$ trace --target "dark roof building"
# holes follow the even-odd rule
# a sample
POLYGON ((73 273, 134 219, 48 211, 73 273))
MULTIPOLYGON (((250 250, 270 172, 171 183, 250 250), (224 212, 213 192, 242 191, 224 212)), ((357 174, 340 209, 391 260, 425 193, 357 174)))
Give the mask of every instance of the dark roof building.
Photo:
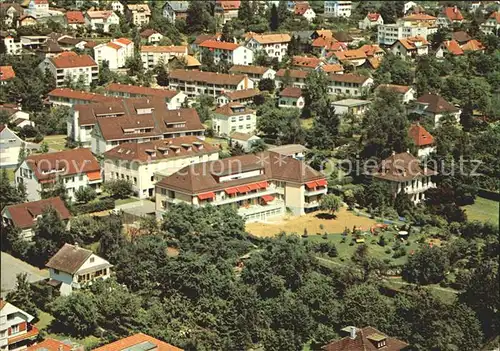
POLYGON ((405 342, 389 336, 372 327, 369 326, 364 328, 348 327, 341 330, 350 334, 349 335, 339 340, 334 340, 321 348, 325 351, 375 351, 379 350, 388 351, 399 351, 406 350, 409 345, 405 342))

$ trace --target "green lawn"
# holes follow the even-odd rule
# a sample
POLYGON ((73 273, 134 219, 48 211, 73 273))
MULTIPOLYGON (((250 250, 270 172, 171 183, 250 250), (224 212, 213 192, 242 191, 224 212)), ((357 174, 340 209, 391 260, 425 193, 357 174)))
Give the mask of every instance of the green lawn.
MULTIPOLYGON (((458 291, 451 288, 444 288, 437 284, 429 284, 431 285, 422 286, 426 289, 430 290, 431 293, 442 301, 446 303, 453 303, 457 299, 458 291)), ((387 286, 396 289, 401 289, 409 285, 413 285, 402 280, 402 278, 396 278, 392 279, 388 279, 383 283, 387 286)))
POLYGON ((38 315, 39 321, 34 325, 40 330, 42 330, 47 329, 47 328, 51 323, 54 318, 53 316, 48 313, 41 310, 38 310, 38 315))
POLYGON ((55 150, 59 151, 65 149, 66 139, 66 135, 51 135, 49 136, 45 136, 44 138, 44 142, 46 142, 51 150, 55 150))
POLYGON ((11 168, 7 168, 6 170, 8 178, 10 182, 13 182, 15 177, 15 169, 11 168))
POLYGON ((475 220, 485 222, 491 222, 497 224, 499 223, 499 203, 495 201, 486 199, 485 198, 477 197, 474 204, 465 206, 464 207, 469 220, 475 220))

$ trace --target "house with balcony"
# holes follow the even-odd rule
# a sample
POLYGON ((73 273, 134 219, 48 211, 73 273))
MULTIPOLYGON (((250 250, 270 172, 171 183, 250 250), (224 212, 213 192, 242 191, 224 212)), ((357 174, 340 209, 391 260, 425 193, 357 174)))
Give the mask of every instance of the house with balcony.
POLYGON ((85 26, 89 26, 93 30, 101 30, 106 33, 110 33, 110 25, 120 25, 120 19, 118 15, 113 11, 105 10, 107 11, 87 11, 85 15, 85 26))
POLYGON ((49 16, 49 1, 47 0, 30 0, 28 4, 28 8, 25 10, 25 14, 32 16, 35 18, 38 18, 45 17, 49 16))
POLYGON ((234 43, 212 40, 206 40, 198 46, 203 49, 200 51, 200 61, 202 61, 203 53, 204 55, 203 48, 204 49, 209 50, 213 55, 215 65, 222 61, 223 61, 230 65, 249 65, 253 63, 254 52, 246 47, 234 43))
POLYGON ((377 26, 377 36, 378 44, 386 46, 393 45, 397 40, 412 37, 422 37, 426 39, 430 35, 436 32, 438 28, 437 23, 437 18, 423 13, 419 13, 415 14, 412 14, 397 20, 395 24, 385 24, 377 26))
POLYGON ((226 104, 234 102, 243 105, 245 105, 253 103, 255 98, 261 95, 261 92, 257 89, 250 89, 238 90, 230 92, 225 92, 218 96, 216 99, 218 106, 226 105, 226 104))
POLYGON ((390 49, 394 55, 412 59, 418 56, 428 55, 429 49, 429 42, 425 38, 420 36, 410 37, 402 39, 397 40, 393 45, 391 45, 390 49))
POLYGON ((254 82, 244 75, 218 73, 217 72, 192 71, 186 70, 179 69, 170 71, 169 78, 169 88, 182 91, 190 98, 200 95, 209 95, 215 98, 223 93, 254 88, 254 82))
POLYGON ((15 182, 16 186, 22 182, 26 188, 28 201, 37 201, 41 199, 41 192, 52 189, 57 183, 61 184, 65 187, 69 198, 74 200, 76 191, 81 188, 90 187, 94 188, 96 192, 100 192, 102 183, 101 170, 99 163, 89 149, 81 148, 28 156, 15 171, 15 182))
POLYGON ((124 179, 131 182, 136 196, 142 199, 154 196, 155 184, 159 179, 154 175, 158 172, 161 174, 161 178, 169 176, 184 167, 196 163, 218 160, 220 148, 203 141, 195 136, 185 136, 176 138, 158 140, 142 143, 124 143, 109 150, 103 154, 104 162, 104 176, 106 180, 120 179, 124 179))
POLYGON ((91 83, 98 80, 98 76, 99 72, 97 64, 91 56, 87 55, 79 55, 74 52, 65 52, 53 57, 47 57, 38 66, 43 73, 47 69, 54 77, 56 81, 56 87, 63 87, 69 79, 75 82, 81 79, 86 86, 90 86, 91 83))
POLYGON ((251 32, 246 34, 245 46, 249 49, 253 50, 254 54, 262 50, 266 53, 268 57, 273 58, 277 58, 279 63, 287 53, 288 45, 291 40, 290 35, 285 33, 283 34, 258 34, 251 32))
POLYGON ((12 227, 20 229, 20 236, 25 240, 31 240, 34 235, 34 231, 37 221, 48 208, 54 208, 58 214, 60 219, 66 223, 68 228, 71 215, 64 202, 59 196, 46 199, 7 206, 2 210, 2 221, 5 227, 12 227))
POLYGON ((49 270, 49 281, 50 285, 57 287, 62 296, 70 295, 73 291, 92 284, 95 280, 102 279, 104 280, 109 278, 111 274, 111 269, 112 265, 106 260, 96 255, 90 250, 79 247, 78 245, 65 244, 55 255, 51 257, 46 266, 49 270))
POLYGON ((324 0, 324 12, 325 16, 334 17, 343 17, 347 18, 351 16, 352 6, 352 1, 329 0, 324 0))
POLYGON ((415 96, 416 92, 412 87, 403 85, 387 84, 382 84, 376 87, 375 91, 378 93, 382 91, 386 91, 394 93, 401 97, 401 101, 405 104, 406 104, 415 99, 415 96))
POLYGON ((163 13, 163 17, 167 18, 170 23, 174 23, 178 19, 185 19, 187 16, 187 10, 189 6, 189 1, 181 0, 183 1, 177 1, 166 1, 162 9, 163 13))
POLYGON ((301 88, 295 87, 286 87, 281 91, 279 93, 278 106, 281 108, 294 108, 303 109, 305 104, 305 100, 303 96, 303 92, 301 88))
POLYGON ((116 70, 125 67, 126 60, 134 56, 134 43, 130 40, 126 38, 117 38, 119 39, 114 39, 109 42, 98 45, 94 47, 94 57, 98 65, 102 65, 103 61, 107 61, 109 65, 109 70, 116 70))
POLYGON ((397 154, 393 152, 393 155, 382 161, 380 165, 376 171, 368 175, 378 180, 386 182, 390 184, 391 192, 394 197, 401 192, 409 195, 413 203, 417 204, 425 199, 425 193, 428 189, 436 187, 431 177, 437 175, 436 171, 428 169, 425 165, 421 168, 419 160, 407 152, 397 154))
POLYGON ((408 113, 414 113, 429 117, 434 121, 434 125, 437 126, 440 124, 440 119, 446 115, 450 115, 455 118, 456 122, 459 123, 460 119, 461 109, 453 105, 447 101, 439 95, 431 93, 426 93, 418 98, 409 109, 408 113))
POLYGON ((499 33, 500 25, 500 11, 495 11, 491 13, 486 21, 480 25, 481 31, 486 34, 491 34, 496 35, 499 33))
POLYGON ((142 333, 138 333, 115 341, 111 343, 96 348, 92 351, 129 351, 133 350, 152 351, 183 351, 183 350, 165 342, 150 336, 142 333))
POLYGON ((125 8, 125 12, 128 19, 131 20, 134 25, 138 27, 141 27, 149 23, 151 16, 151 11, 148 4, 144 3, 140 3, 136 4, 127 4, 125 8))
POLYGON ((40 331, 31 323, 34 322, 34 317, 17 307, 2 299, 0 299, 0 350, 5 351, 20 351, 24 350, 29 346, 35 343, 40 331))
POLYGON ((418 122, 411 125, 408 132, 409 137, 417 148, 417 155, 420 159, 424 158, 428 156, 432 153, 436 151, 436 146, 435 141, 432 135, 422 126, 418 122))
POLYGON ((252 80, 256 83, 263 79, 270 79, 274 80, 276 71, 271 68, 267 67, 260 66, 242 65, 235 64, 229 69, 229 73, 233 74, 237 74, 246 75, 252 80))
POLYGON ((187 46, 141 46, 140 51, 142 61, 145 69, 152 69, 161 63, 168 64, 170 60, 176 57, 186 57, 188 54, 187 46))
POLYGON ((110 83, 105 88, 105 95, 120 98, 160 98, 164 100, 169 110, 176 110, 181 108, 187 98, 187 95, 181 91, 146 87, 115 83, 110 83))
POLYGON ((215 133, 220 136, 229 136, 231 133, 236 132, 252 134, 256 131, 256 110, 251 110, 244 105, 236 102, 231 102, 216 109, 212 117, 212 127, 215 133))
POLYGON ((246 221, 264 221, 269 218, 283 216, 288 209, 295 215, 301 215, 318 208, 322 197, 327 193, 327 182, 324 175, 310 167, 302 161, 273 152, 267 151, 262 153, 245 155, 227 158, 222 160, 200 163, 188 166, 173 174, 160 180, 156 185, 156 211, 158 218, 174 204, 183 203, 199 206, 211 205, 215 206, 228 205, 233 206, 246 221))

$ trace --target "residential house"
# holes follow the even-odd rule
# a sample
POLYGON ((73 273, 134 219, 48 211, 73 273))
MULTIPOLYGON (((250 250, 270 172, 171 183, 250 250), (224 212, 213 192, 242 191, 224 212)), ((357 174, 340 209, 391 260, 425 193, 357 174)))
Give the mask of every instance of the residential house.
POLYGON ((101 30, 106 33, 110 33, 110 25, 120 25, 120 18, 115 12, 107 10, 109 11, 87 11, 85 15, 85 25, 90 27, 93 30, 101 30))
POLYGON ((80 11, 67 11, 64 16, 64 23, 67 28, 76 29, 79 27, 81 27, 85 26, 85 21, 84 14, 80 11))
POLYGON ((34 317, 26 312, 4 300, 0 298, 0 350, 5 351, 19 351, 24 350, 29 346, 35 342, 40 332, 32 322, 34 322, 34 317))
POLYGON ((73 107, 74 105, 95 103, 98 102, 108 102, 116 100, 112 97, 107 96, 95 93, 92 93, 84 91, 78 91, 68 88, 57 88, 48 93, 49 104, 57 106, 64 106, 73 107))
MULTIPOLYGON (((199 45, 200 48, 204 48, 212 52, 215 64, 217 64, 221 61, 225 61, 227 64, 234 65, 249 65, 253 63, 254 52, 246 47, 234 43, 211 40, 207 40, 199 45)), ((202 49, 200 52, 200 59, 201 61, 204 53, 202 49)))
POLYGON ((414 144, 417 148, 417 156, 421 159, 428 156, 432 153, 436 151, 436 147, 434 139, 432 135, 419 123, 415 123, 410 126, 408 133, 409 136, 412 140, 414 144))
POLYGON ((286 87, 281 91, 279 93, 278 106, 286 108, 291 108, 289 107, 303 109, 305 102, 303 95, 302 89, 297 87, 286 87))
POLYGON ((393 155, 384 160, 375 172, 368 174, 375 178, 389 183, 391 188, 391 192, 394 197, 399 193, 403 192, 411 197, 411 201, 416 204, 425 200, 425 191, 436 186, 431 177, 438 173, 429 169, 425 166, 422 168, 418 159, 407 152, 398 154, 393 153, 393 155))
POLYGON ((215 0, 215 16, 222 18, 222 25, 229 21, 233 19, 238 17, 238 13, 241 2, 240 0, 215 0))
POLYGON ((362 46, 357 50, 364 52, 367 58, 366 62, 366 67, 370 69, 377 69, 380 65, 382 58, 385 54, 385 52, 379 45, 375 44, 366 44, 362 46))
POLYGON ((243 105, 254 103, 256 97, 261 96, 261 92, 257 89, 250 89, 238 90, 230 92, 225 92, 218 96, 216 99, 218 106, 226 105, 226 104, 234 102, 243 105))
POLYGON ((457 31, 450 34, 452 35, 451 39, 456 41, 460 46, 465 44, 469 41, 473 39, 472 38, 467 32, 463 31, 457 31))
POLYGON ((245 45, 248 48, 252 50, 256 53, 261 50, 265 52, 270 58, 277 58, 280 63, 282 59, 287 53, 288 45, 291 39, 290 34, 265 34, 247 33, 248 35, 245 45))
POLYGON ((140 33, 141 38, 147 43, 150 44, 156 45, 160 42, 163 37, 163 35, 155 30, 153 29, 146 29, 140 33))
POLYGON ((198 70, 201 68, 201 64, 198 59, 191 55, 181 55, 179 56, 173 56, 168 63, 166 69, 169 71, 175 69, 183 68, 191 70, 198 70))
POLYGON ((328 90, 329 94, 336 95, 340 95, 361 96, 368 92, 373 84, 373 80, 372 78, 359 75, 355 74, 329 74, 330 84, 328 90))
POLYGON ((395 24, 385 24, 377 26, 377 36, 378 44, 386 46, 389 46, 393 44, 398 40, 410 37, 416 37, 418 36, 427 39, 428 35, 435 33, 438 29, 437 24, 437 18, 423 13, 419 13, 417 14, 412 14, 400 19, 399 18, 395 24))
POLYGON ((123 143, 103 153, 104 162, 104 175, 106 180, 120 179, 124 179, 131 182, 133 190, 140 199, 154 196, 155 182, 155 172, 161 172, 162 176, 169 176, 184 167, 194 163, 218 160, 220 148, 203 141, 195 136, 186 136, 177 138, 158 140, 142 143, 123 143))
POLYGON ((59 44, 57 40, 50 38, 36 50, 36 54, 43 59, 47 58, 48 57, 53 57, 57 56, 65 51, 59 44))
POLYGON ((267 67, 260 66, 242 65, 238 65, 234 64, 229 70, 229 73, 234 74, 238 74, 247 75, 249 79, 257 83, 262 79, 270 79, 274 80, 276 71, 271 68, 267 67))
POLYGON ((140 50, 141 54, 141 59, 143 63, 145 69, 152 69, 160 63, 167 64, 172 58, 177 57, 186 57, 188 53, 187 46, 141 46, 140 50))
POLYGON ((195 164, 184 168, 168 177, 163 178, 156 185, 156 210, 158 218, 174 204, 183 203, 199 206, 211 205, 213 206, 230 205, 237 209, 239 214, 247 221, 264 221, 271 217, 283 216, 288 210, 295 215, 301 215, 307 212, 318 208, 322 197, 327 193, 327 182, 324 175, 308 166, 304 162, 272 152, 267 151, 262 153, 242 155, 221 160, 195 164))
POLYGON ((21 36, 20 39, 22 46, 26 49, 35 50, 39 49, 48 41, 49 37, 45 35, 35 35, 31 36, 21 36))
POLYGON ((217 135, 224 136, 228 136, 235 131, 242 133, 253 134, 256 129, 256 111, 248 109, 246 106, 236 102, 232 102, 215 109, 212 119, 212 128, 217 135))
POLYGON ((118 38, 106 43, 101 44, 94 47, 94 58, 100 67, 104 61, 108 61, 110 71, 125 67, 126 60, 134 56, 134 43, 130 40, 126 38, 118 38))
POLYGON ((461 47, 464 52, 466 52, 473 51, 471 52, 480 51, 484 51, 486 48, 481 42, 475 39, 473 39, 469 41, 461 47))
POLYGON ((448 115, 453 116, 458 123, 460 119, 461 110, 447 101, 439 95, 431 93, 426 93, 418 98, 414 103, 414 107, 410 108, 410 113, 416 113, 421 115, 430 117, 433 119, 435 126, 440 125, 440 120, 443 116, 448 115))
POLYGON ((410 11, 416 7, 418 7, 418 4, 412 1, 405 1, 403 11, 406 16, 410 11))
POLYGON ((68 79, 75 81, 81 79, 84 84, 88 86, 94 81, 97 81, 99 72, 97 64, 91 56, 87 55, 79 55, 73 52, 65 52, 53 57, 48 57, 37 66, 44 72, 48 69, 54 77, 56 81, 56 87, 61 87, 65 85, 68 79))
POLYGON ((5 46, 6 52, 7 54, 15 56, 23 54, 22 53, 22 46, 21 42, 9 34, 2 34, 0 36, 5 46))
POLYGON ((125 7, 123 3, 119 1, 112 1, 111 4, 111 8, 113 12, 118 13, 124 15, 125 13, 125 7))
POLYGON ((500 27, 500 11, 493 11, 485 22, 481 24, 480 28, 483 33, 488 34, 498 35, 500 27))
POLYGON ((446 55, 450 55, 457 56, 464 55, 464 52, 460 45, 457 41, 453 40, 447 40, 442 42, 438 49, 437 49, 435 54, 437 58, 441 58, 445 56, 446 55))
POLYGON ((2 211, 2 219, 4 226, 16 228, 20 230, 20 237, 26 240, 31 240, 34 235, 35 235, 34 230, 36 226, 38 218, 40 218, 47 209, 53 208, 57 213, 60 219, 66 223, 68 229, 71 215, 64 202, 60 197, 52 197, 52 198, 6 206, 2 211))
POLYGON ((363 30, 371 28, 379 25, 383 25, 384 23, 383 17, 378 13, 373 13, 369 12, 362 21, 359 22, 358 27, 358 28, 363 30))
POLYGON ((455 7, 445 7, 442 11, 438 16, 437 21, 438 25, 444 27, 450 27, 453 25, 458 24, 462 24, 464 20, 464 18, 457 6, 453 6, 455 7))
POLYGON ((8 123, 14 125, 19 128, 22 128, 27 125, 34 126, 34 123, 30 119, 30 115, 22 110, 20 105, 10 104, 0 105, 0 112, 7 114, 8 118, 8 123))
POLYGON ((301 70, 287 69, 281 69, 276 73, 275 78, 276 87, 279 88, 289 86, 300 88, 305 88, 306 83, 305 82, 306 78, 310 71, 301 70))
POLYGON ((332 32, 332 38, 345 45, 350 45, 354 43, 354 39, 348 32, 342 31, 332 32))
POLYGON ((189 1, 166 1, 163 7, 163 15, 169 22, 174 23, 178 19, 185 19, 187 16, 187 10, 189 6, 189 1))
POLYGON ((407 350, 409 345, 405 342, 389 336, 370 326, 359 328, 352 326, 350 326, 342 329, 343 332, 348 335, 339 340, 334 340, 323 346, 321 350, 328 351, 341 351, 345 350, 354 351, 381 350, 394 351, 400 351, 407 350))
POLYGON ((154 88, 114 83, 110 83, 105 88, 105 95, 121 98, 140 98, 144 97, 155 98, 159 98, 163 99, 169 110, 176 110, 181 108, 188 96, 181 91, 165 89, 154 88))
POLYGON ((294 11, 294 15, 296 16, 300 16, 304 17, 307 21, 311 22, 316 18, 316 14, 315 12, 311 7, 308 2, 302 2, 298 3, 295 3, 294 11))
POLYGON ((36 18, 46 17, 49 16, 49 1, 47 0, 30 0, 28 6, 28 7, 25 11, 25 13, 36 18))
POLYGON ((291 157, 298 160, 304 160, 307 152, 310 150, 303 145, 299 144, 284 144, 286 145, 274 146, 269 148, 268 151, 277 153, 283 156, 291 157))
POLYGON ((244 75, 228 74, 209 72, 198 71, 176 70, 171 70, 169 76, 169 88, 182 91, 190 98, 203 94, 212 96, 215 98, 223 93, 254 88, 254 82, 244 75))
POLYGON ((78 246, 78 244, 72 245, 66 243, 55 255, 51 257, 46 266, 49 270, 50 284, 57 287, 62 296, 70 295, 73 291, 92 284, 95 281, 99 279, 108 279, 111 275, 111 269, 112 265, 106 260, 98 256, 91 251, 78 246))
POLYGON ((229 140, 229 144, 232 145, 233 143, 237 143, 242 146, 245 152, 251 152, 253 144, 262 139, 256 135, 252 134, 242 133, 238 132, 234 132, 230 135, 229 140))
POLYGON ((367 100, 353 99, 345 99, 332 102, 331 105, 335 109, 335 113, 339 115, 351 114, 357 117, 364 115, 369 109, 371 102, 367 100))
POLYGON ((21 16, 18 21, 18 27, 34 26, 34 25, 38 24, 38 23, 37 19, 33 16, 25 14, 26 15, 21 16))
POLYGON ((17 3, 0 3, 0 17, 3 21, 3 24, 7 27, 17 27, 17 21, 24 13, 23 8, 17 3))
POLYGON ((333 52, 333 57, 335 57, 336 61, 340 62, 344 67, 359 67, 365 64, 368 58, 364 51, 357 49, 340 51, 333 52))
POLYGON ((122 143, 131 142, 147 142, 152 140, 192 135, 203 137, 205 129, 201 123, 195 109, 168 110, 164 98, 150 97, 147 98, 134 98, 118 99, 114 101, 84 105, 75 105, 73 109, 73 116, 67 123, 67 134, 69 139, 80 142, 86 147, 91 147, 96 154, 100 154, 122 143), (99 131, 95 135, 95 129, 99 127, 99 131))
POLYGON ((217 33, 215 34, 201 34, 196 37, 193 43, 190 45, 193 50, 194 51, 198 51, 199 47, 200 44, 207 40, 213 40, 220 41, 222 36, 222 33, 217 33))
POLYGON ((85 40, 81 38, 74 38, 70 36, 66 35, 65 35, 56 40, 58 44, 63 50, 67 51, 74 50, 75 48, 80 50, 93 49, 97 44, 96 42, 92 41, 85 40))
POLYGON ((9 81, 13 80, 16 76, 15 72, 12 66, 0 66, 0 85, 6 85, 9 81))
POLYGON ((72 342, 68 340, 61 341, 51 338, 47 338, 42 341, 35 344, 27 348, 26 351, 84 351, 84 347, 78 344, 72 342))
POLYGON ((402 102, 406 104, 415 99, 415 96, 416 92, 412 87, 403 85, 387 84, 380 84, 376 89, 377 92, 382 91, 387 91, 392 92, 397 94, 401 97, 402 101, 402 102))
POLYGON ((324 3, 324 12, 325 16, 336 17, 345 17, 347 18, 351 16, 352 6, 352 1, 329 0, 325 0, 324 3))
POLYGON ((94 349, 91 351, 128 351, 132 350, 155 351, 183 351, 183 350, 172 345, 157 339, 145 334, 139 333, 118 340, 116 341, 94 349))
POLYGON ((311 44, 312 50, 318 53, 320 57, 325 57, 329 55, 334 52, 345 50, 347 50, 347 45, 337 41, 334 37, 320 36, 313 40, 311 44))
POLYGON ((15 181, 16 185, 23 183, 27 191, 29 201, 36 201, 41 199, 41 192, 51 189, 58 183, 63 184, 66 189, 69 198, 75 200, 75 192, 81 188, 90 187, 100 193, 102 180, 100 165, 89 149, 81 148, 74 149, 28 156, 18 167, 15 172, 15 181))
POLYGON ((138 27, 141 27, 149 23, 151 16, 151 11, 148 4, 142 3, 137 4, 127 4, 126 9, 127 18, 131 19, 133 24, 138 27))
POLYGON ((295 69, 301 69, 310 71, 311 70, 320 70, 327 73, 335 73, 342 74, 344 69, 341 64, 329 64, 325 59, 312 56, 311 57, 307 56, 292 56, 292 67, 295 69))
POLYGON ((18 159, 20 151, 23 149, 28 153, 29 153, 39 148, 38 144, 26 142, 5 125, 0 124, 0 167, 5 168, 18 166, 18 159))
POLYGON ((390 49, 394 55, 401 56, 405 58, 414 58, 418 56, 427 55, 429 51, 429 43, 424 37, 419 36, 415 37, 410 37, 402 39, 397 40, 393 45, 391 45, 390 49))

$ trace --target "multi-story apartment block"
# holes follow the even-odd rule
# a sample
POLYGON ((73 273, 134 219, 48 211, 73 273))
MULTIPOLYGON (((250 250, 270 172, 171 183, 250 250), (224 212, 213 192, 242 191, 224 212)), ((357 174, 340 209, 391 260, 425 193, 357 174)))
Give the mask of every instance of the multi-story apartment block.
POLYGON ((281 216, 288 210, 297 215, 301 215, 308 211, 317 209, 321 199, 327 192, 327 182, 324 175, 313 169, 301 161, 272 152, 267 151, 263 153, 246 155, 228 158, 221 160, 195 164, 184 168, 173 174, 160 180, 156 185, 156 211, 159 218, 172 204, 185 203, 195 206, 213 205, 211 206, 231 205, 248 221, 261 221, 274 216, 281 216))
POLYGON ((169 80, 169 88, 182 91, 190 98, 203 94, 212 96, 215 98, 223 93, 228 92, 253 88, 255 83, 244 75, 226 74, 210 72, 196 71, 191 71, 179 69, 170 71, 169 80))
POLYGON ((361 96, 368 92, 372 86, 374 82, 372 78, 354 74, 329 74, 330 84, 328 88, 329 93, 333 95, 340 95, 340 94, 357 97, 361 96))
POLYGON ((13 227, 20 230, 20 237, 26 240, 30 240, 35 235, 34 230, 36 226, 38 218, 49 208, 53 208, 58 214, 61 220, 68 224, 71 217, 71 215, 64 202, 59 196, 46 199, 7 206, 2 211, 2 218, 3 224, 7 227, 13 227))
POLYGON ((435 187, 435 183, 430 178, 438 173, 425 167, 421 169, 419 160, 407 152, 397 154, 393 152, 393 155, 382 161, 381 166, 373 173, 368 174, 379 180, 387 182, 391 185, 392 193, 394 197, 401 192, 409 195, 415 204, 425 200, 425 192, 429 189, 435 187))
POLYGON ((217 64, 221 61, 225 61, 227 63, 231 65, 248 65, 252 64, 254 55, 253 51, 244 46, 241 46, 235 43, 207 40, 200 44, 199 47, 202 48, 200 52, 200 60, 202 60, 203 53, 203 48, 212 52, 214 59, 214 63, 217 64))
POLYGON ((134 57, 134 43, 130 40, 126 38, 119 38, 111 41, 107 43, 101 44, 94 47, 94 57, 96 61, 99 65, 102 65, 103 61, 107 61, 109 65, 109 69, 114 70, 125 67, 126 59, 134 57))
POLYGON ((69 79, 76 82, 80 79, 83 79, 83 83, 88 86, 94 81, 98 81, 98 65, 90 55, 79 55, 73 52, 65 52, 53 57, 46 57, 39 65, 39 67, 44 73, 47 68, 56 79, 56 87, 60 87, 64 86, 66 81, 69 79))
POLYGON ((111 269, 112 265, 106 260, 96 255, 91 251, 80 247, 76 245, 65 244, 49 261, 46 265, 49 270, 50 279, 56 282, 59 291, 62 296, 66 296, 72 293, 72 291, 90 285, 95 281, 99 279, 108 279, 111 275, 111 269))
POLYGON ((16 56, 22 54, 22 48, 23 48, 20 40, 16 40, 13 36, 9 35, 5 35, 7 36, 0 36, 2 39, 5 46, 6 52, 7 54, 16 56))
POLYGON ((310 72, 305 70, 285 69, 281 69, 276 72, 275 79, 275 83, 277 88, 281 88, 285 86, 290 86, 300 88, 304 88, 306 84, 305 80, 309 73, 310 72))
POLYGON ((133 24, 138 27, 141 27, 149 23, 151 15, 151 11, 148 4, 127 4, 126 10, 127 16, 131 19, 133 24))
POLYGON ((178 19, 185 19, 187 16, 187 10, 189 6, 189 1, 182 0, 184 1, 166 1, 163 7, 163 15, 169 22, 174 23, 178 19))
POLYGON ((216 109, 212 118, 212 128, 217 135, 224 136, 228 136, 235 132, 250 134, 254 133, 256 129, 256 112, 247 108, 243 105, 236 102, 231 102, 216 109))
POLYGON ((500 11, 495 11, 490 14, 490 15, 487 20, 483 23, 482 23, 480 27, 483 33, 496 35, 499 33, 500 25, 500 11))
POLYGON ((337 17, 349 17, 351 16, 352 6, 352 1, 343 1, 328 0, 324 1, 324 13, 326 16, 337 17))
POLYGON ((34 317, 6 301, 0 298, 0 351, 18 351, 25 350, 27 347, 36 342, 39 332, 37 328, 32 324, 34 317))
POLYGON ((41 192, 53 188, 58 182, 64 185, 70 199, 74 200, 76 191, 81 188, 90 187, 94 188, 97 192, 101 191, 100 186, 102 182, 101 171, 99 163, 89 149, 80 148, 44 154, 32 155, 28 156, 15 171, 15 184, 23 183, 26 188, 29 201, 36 201, 41 199, 41 192))
POLYGON ((111 83, 105 87, 105 95, 121 98, 139 98, 144 97, 155 98, 159 98, 163 99, 169 110, 176 110, 181 108, 187 97, 182 91, 171 90, 167 89, 161 89, 115 83, 111 83))
POLYGON ((87 11, 85 15, 85 25, 90 27, 93 30, 101 30, 106 33, 110 33, 110 25, 119 25, 120 21, 119 16, 115 12, 111 11, 87 11))
POLYGON ((142 46, 140 50, 141 52, 141 59, 144 65, 144 69, 152 69, 160 63, 167 64, 172 58, 177 57, 185 57, 188 53, 187 46, 142 46))
POLYGON ((106 180, 119 179, 124 179, 131 182, 134 191, 139 198, 145 198, 154 196, 155 184, 157 180, 155 176, 155 172, 160 172, 161 177, 169 176, 184 167, 196 163, 217 160, 219 156, 219 148, 201 140, 195 136, 186 136, 177 138, 158 140, 142 143, 124 143, 109 150, 103 154, 104 160, 104 175, 106 180))
POLYGON ((427 55, 429 48, 429 44, 427 40, 423 37, 418 36, 416 37, 410 37, 402 39, 398 39, 395 43, 391 45, 390 49, 394 55, 403 57, 404 58, 414 58, 418 56, 427 55))
POLYGON ((222 25, 234 18, 237 18, 240 5, 241 5, 241 0, 216 0, 215 7, 215 16, 222 18, 222 25))
POLYGON ((270 79, 274 80, 276 71, 271 68, 267 67, 260 66, 240 65, 235 64, 229 69, 229 73, 234 74, 241 74, 246 75, 257 84, 261 79, 270 79))
POLYGON ((60 106, 64 106, 73 107, 74 105, 94 103, 101 102, 110 102, 116 100, 114 97, 108 96, 103 95, 84 91, 78 91, 68 88, 57 88, 48 93, 49 103, 53 105, 60 106))
POLYGON ((252 50, 256 53, 261 50, 265 52, 270 58, 277 58, 281 62, 282 58, 286 55, 289 42, 290 42, 291 38, 289 34, 264 34, 248 33, 248 36, 245 45, 248 48, 252 50))
POLYGON ((387 24, 379 25, 377 28, 378 43, 382 45, 388 46, 400 39, 419 36, 427 39, 428 35, 435 33, 438 29, 437 22, 437 18, 423 13, 409 15, 399 20, 394 24, 387 24))

